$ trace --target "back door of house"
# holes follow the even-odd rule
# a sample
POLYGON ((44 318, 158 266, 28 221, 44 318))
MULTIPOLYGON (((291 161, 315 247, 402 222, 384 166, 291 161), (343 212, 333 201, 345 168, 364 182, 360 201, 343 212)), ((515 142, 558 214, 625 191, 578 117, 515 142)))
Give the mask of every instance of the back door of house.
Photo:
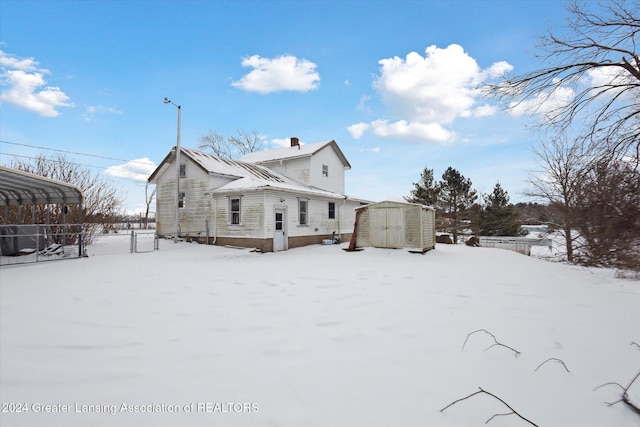
POLYGON ((280 251, 287 250, 288 246, 288 239, 286 223, 286 208, 276 208, 274 215, 274 227, 273 250, 275 252, 280 251))

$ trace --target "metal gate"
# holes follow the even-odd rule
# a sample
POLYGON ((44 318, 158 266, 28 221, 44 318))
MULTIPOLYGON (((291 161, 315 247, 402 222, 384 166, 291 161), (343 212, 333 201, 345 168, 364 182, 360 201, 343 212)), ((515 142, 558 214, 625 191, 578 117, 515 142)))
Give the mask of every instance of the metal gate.
POLYGON ((137 231, 131 230, 131 253, 142 253, 151 252, 159 250, 159 242, 158 235, 153 231, 137 231))

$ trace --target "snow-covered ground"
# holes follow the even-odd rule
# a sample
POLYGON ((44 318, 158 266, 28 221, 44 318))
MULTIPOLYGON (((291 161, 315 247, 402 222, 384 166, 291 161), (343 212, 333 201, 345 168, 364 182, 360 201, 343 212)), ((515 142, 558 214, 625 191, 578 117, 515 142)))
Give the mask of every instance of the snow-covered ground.
MULTIPOLYGON (((504 405, 487 395, 478 395, 440 411, 445 406, 482 388, 503 399, 523 416, 540 426, 640 426, 640 417, 623 404, 605 405, 620 398, 618 386, 597 387, 608 382, 628 383, 640 368, 640 281, 616 279, 613 272, 544 261, 505 250, 442 245, 422 256, 401 250, 370 249, 349 254, 336 245, 307 247, 276 254, 261 254, 235 249, 162 241, 158 252, 128 254, 128 236, 100 240, 89 248, 90 258, 1 268, 0 277, 0 425, 5 426, 416 426, 481 426, 495 414, 509 412, 504 405), (503 346, 494 346, 492 337, 478 329, 490 331, 503 346), (122 252, 109 248, 119 243, 122 252)), ((492 418, 490 426, 529 425, 512 415, 492 418)), ((640 402, 640 383, 628 390, 633 401, 640 402)))

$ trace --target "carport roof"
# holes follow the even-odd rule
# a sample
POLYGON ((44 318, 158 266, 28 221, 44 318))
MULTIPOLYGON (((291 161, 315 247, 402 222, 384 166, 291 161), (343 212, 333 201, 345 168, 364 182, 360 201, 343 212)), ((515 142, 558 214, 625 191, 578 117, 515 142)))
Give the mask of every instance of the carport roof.
POLYGON ((0 206, 12 205, 39 204, 79 204, 84 202, 84 196, 81 189, 73 185, 17 170, 0 166, 0 206))

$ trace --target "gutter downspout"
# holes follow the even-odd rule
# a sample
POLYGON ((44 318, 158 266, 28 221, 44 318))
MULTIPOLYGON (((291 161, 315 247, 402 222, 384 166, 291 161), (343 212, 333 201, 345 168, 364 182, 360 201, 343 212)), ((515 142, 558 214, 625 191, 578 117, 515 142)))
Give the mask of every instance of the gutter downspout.
POLYGON ((217 200, 214 195, 213 199, 214 205, 214 211, 213 209, 214 217, 214 222, 213 239, 213 243, 211 244, 215 245, 217 240, 217 200))
POLYGON ((267 190, 263 190, 263 239, 267 240, 267 224, 268 218, 271 217, 267 215, 267 190))

